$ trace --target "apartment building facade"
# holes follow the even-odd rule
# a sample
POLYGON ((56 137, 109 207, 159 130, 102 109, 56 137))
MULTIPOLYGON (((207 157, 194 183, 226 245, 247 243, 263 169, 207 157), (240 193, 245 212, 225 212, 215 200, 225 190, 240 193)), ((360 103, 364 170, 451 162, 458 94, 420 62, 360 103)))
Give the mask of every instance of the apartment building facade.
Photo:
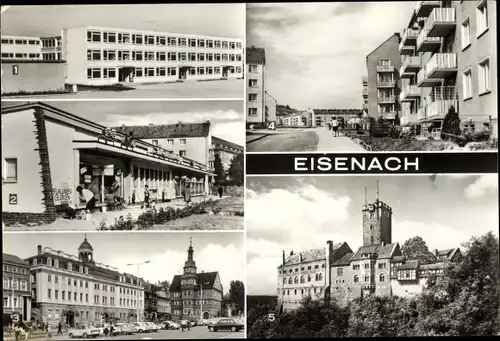
POLYGON ((367 72, 366 87, 366 97, 364 89, 363 97, 367 99, 367 111, 369 116, 376 119, 381 118, 394 122, 399 114, 400 107, 398 98, 400 90, 400 82, 399 71, 401 64, 401 59, 399 53, 399 43, 400 37, 397 32, 381 44, 366 57, 367 72))
POLYGON ((18 314, 20 321, 31 321, 31 291, 30 266, 27 262, 14 255, 3 253, 2 259, 3 267, 3 309, 4 321, 11 319, 12 314, 18 314))
POLYGON ((234 143, 214 136, 212 138, 212 150, 214 155, 219 155, 221 160, 224 171, 228 171, 231 164, 233 160, 237 155, 242 154, 244 150, 243 146, 234 143))
POLYGON ((86 237, 77 249, 78 257, 61 251, 38 245, 37 254, 26 259, 30 266, 32 281, 32 296, 34 303, 34 311, 35 319, 56 326, 60 322, 70 326, 86 324, 91 322, 100 323, 106 318, 115 318, 124 322, 142 320, 144 315, 144 289, 141 280, 134 276, 119 272, 116 268, 96 262, 93 257, 93 249, 86 237))
POLYGON ((265 49, 252 46, 246 48, 246 61, 247 67, 246 71, 247 91, 247 115, 246 120, 247 124, 260 124, 265 125, 266 121, 265 110, 265 94, 266 62, 265 49))
POLYGON ((240 39, 150 31, 97 27, 78 27, 63 30, 62 38, 63 48, 63 58, 68 62, 67 79, 68 84, 103 85, 120 83, 171 82, 190 80, 203 80, 237 78, 243 77, 243 40, 240 39))
POLYGON ((368 115, 368 78, 367 76, 363 76, 362 79, 362 101, 363 99, 362 107, 363 113, 366 115, 368 115))
POLYGON ((403 82, 400 100, 403 104, 403 116, 401 122, 404 130, 440 139, 443 119, 452 107, 460 116, 462 130, 474 133, 487 130, 497 133, 497 108, 496 55, 496 1, 418 1, 409 23, 402 35, 400 50, 402 58, 401 75, 403 82))
POLYGON ((272 129, 275 127, 277 119, 276 115, 277 101, 277 100, 266 91, 265 94, 265 112, 264 114, 266 118, 268 123, 268 127, 272 129))

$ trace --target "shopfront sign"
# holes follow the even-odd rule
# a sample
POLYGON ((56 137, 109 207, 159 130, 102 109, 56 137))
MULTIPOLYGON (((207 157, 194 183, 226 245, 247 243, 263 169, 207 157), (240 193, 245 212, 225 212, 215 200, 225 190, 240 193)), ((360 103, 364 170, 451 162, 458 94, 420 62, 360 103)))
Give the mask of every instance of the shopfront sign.
POLYGON ((61 183, 59 187, 57 187, 53 188, 53 197, 55 206, 59 205, 70 204, 72 200, 72 190, 69 185, 69 184, 65 183, 61 183))

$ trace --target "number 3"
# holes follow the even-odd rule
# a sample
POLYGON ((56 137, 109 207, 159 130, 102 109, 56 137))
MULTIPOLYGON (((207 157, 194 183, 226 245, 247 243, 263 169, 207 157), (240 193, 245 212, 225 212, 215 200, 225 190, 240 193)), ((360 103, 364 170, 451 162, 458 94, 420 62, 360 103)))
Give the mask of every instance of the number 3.
POLYGON ((19 316, 18 314, 14 314, 12 317, 12 319, 14 323, 18 323, 19 321, 19 316))
POLYGON ((269 314, 268 316, 268 320, 271 322, 275 321, 275 317, 274 314, 269 314))

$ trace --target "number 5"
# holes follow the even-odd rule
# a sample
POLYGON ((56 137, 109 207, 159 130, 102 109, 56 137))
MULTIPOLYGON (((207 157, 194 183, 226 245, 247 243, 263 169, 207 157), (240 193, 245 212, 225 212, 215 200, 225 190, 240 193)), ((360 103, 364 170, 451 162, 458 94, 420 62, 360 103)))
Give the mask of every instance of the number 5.
POLYGON ((275 321, 275 317, 274 314, 269 314, 268 316, 268 320, 271 322, 275 321))

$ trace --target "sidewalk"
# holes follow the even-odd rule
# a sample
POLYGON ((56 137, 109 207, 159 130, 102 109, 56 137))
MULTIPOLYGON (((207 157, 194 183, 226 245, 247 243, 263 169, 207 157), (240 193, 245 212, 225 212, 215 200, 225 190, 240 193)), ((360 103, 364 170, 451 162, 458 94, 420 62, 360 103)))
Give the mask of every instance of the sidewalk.
MULTIPOLYGON (((6 226, 3 231, 85 231, 98 230, 99 226, 103 223, 108 226, 114 222, 114 220, 122 216, 126 218, 130 215, 134 221, 137 219, 141 213, 146 212, 146 209, 141 209, 140 204, 132 206, 129 206, 123 210, 102 212, 96 212, 91 215, 91 220, 82 220, 74 219, 72 220, 61 218, 50 224, 37 226, 6 226)), ((178 198, 168 203, 160 203, 155 205, 155 209, 171 207, 177 209, 184 208, 185 204, 182 198, 178 198)), ((218 196, 212 195, 205 196, 192 196, 192 203, 198 203, 202 201, 211 199, 215 201, 221 200, 218 196)), ((223 196, 222 199, 229 197, 227 196, 223 196)))
POLYGON ((348 137, 344 136, 340 136, 334 137, 333 132, 326 127, 321 127, 316 129, 319 140, 317 151, 320 152, 366 152, 366 150, 361 146, 348 137))

